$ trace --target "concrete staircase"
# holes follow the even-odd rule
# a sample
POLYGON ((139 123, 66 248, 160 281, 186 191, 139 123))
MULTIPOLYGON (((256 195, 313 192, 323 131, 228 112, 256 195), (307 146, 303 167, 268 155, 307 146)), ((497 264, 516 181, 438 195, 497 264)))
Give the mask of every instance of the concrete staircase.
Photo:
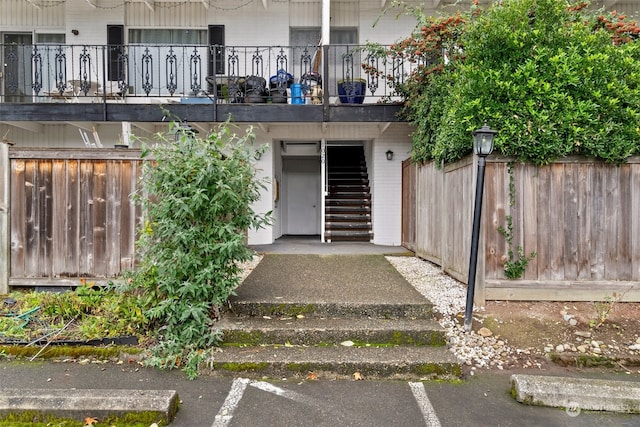
MULTIPOLYGON (((348 289, 349 283, 338 284, 337 276, 344 276, 350 265, 358 272, 358 258, 347 258, 339 261, 324 286, 313 278, 286 293, 286 286, 269 286, 266 281, 251 281, 251 274, 240 288, 229 310, 217 325, 224 332, 224 344, 208 365, 216 371, 257 378, 342 378, 360 376, 366 378, 423 379, 448 379, 460 376, 460 364, 447 348, 443 329, 433 318, 432 305, 412 288, 394 292, 396 284, 384 279, 394 274, 383 266, 377 267, 369 265, 370 274, 387 283, 390 293, 395 293, 398 297, 385 297, 375 284, 371 286, 372 296, 362 295, 361 288, 370 277, 348 289), (342 288, 342 295, 331 295, 332 290, 339 293, 342 288)), ((268 268, 283 268, 282 277, 297 275, 277 263, 268 268)), ((258 271, 258 276, 272 280, 277 276, 258 271)), ((332 263, 322 256, 323 270, 332 263)), ((304 269, 303 256, 292 256, 291 261, 301 260, 304 269)), ((388 262, 380 255, 378 262, 388 262)))
POLYGON ((336 146, 328 148, 328 194, 325 199, 325 238, 326 242, 339 241, 353 241, 368 242, 373 239, 371 216, 371 199, 367 168, 363 146, 336 146))

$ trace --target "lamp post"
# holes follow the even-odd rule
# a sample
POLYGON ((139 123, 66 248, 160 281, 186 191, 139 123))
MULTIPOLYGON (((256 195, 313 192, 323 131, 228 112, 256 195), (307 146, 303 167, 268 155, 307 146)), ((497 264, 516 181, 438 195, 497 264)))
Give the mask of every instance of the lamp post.
POLYGON ((464 323, 464 328, 467 333, 471 331, 472 316, 474 296, 476 273, 478 250, 479 240, 480 222, 482 207, 485 167, 485 158, 493 151, 493 143, 494 137, 497 132, 489 127, 485 124, 481 128, 473 132, 474 142, 474 152, 478 157, 478 162, 475 199, 473 219, 473 224, 469 266, 467 295, 466 300, 464 323))

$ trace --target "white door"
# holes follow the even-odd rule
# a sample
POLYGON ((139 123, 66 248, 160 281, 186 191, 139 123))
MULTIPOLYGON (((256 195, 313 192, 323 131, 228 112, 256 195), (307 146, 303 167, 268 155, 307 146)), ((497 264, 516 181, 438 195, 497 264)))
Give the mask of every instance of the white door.
POLYGON ((319 214, 320 210, 320 157, 316 158, 297 158, 283 159, 283 175, 286 206, 285 234, 292 235, 316 235, 320 234, 319 214))

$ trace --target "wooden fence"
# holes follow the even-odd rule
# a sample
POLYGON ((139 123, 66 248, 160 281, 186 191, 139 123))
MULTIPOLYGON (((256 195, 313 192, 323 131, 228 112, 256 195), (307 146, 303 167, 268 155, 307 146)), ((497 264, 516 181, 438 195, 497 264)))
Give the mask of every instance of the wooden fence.
POLYGON ((78 284, 81 278, 92 280, 113 277, 134 266, 136 233, 141 216, 140 210, 131 198, 137 187, 141 171, 140 150, 114 149, 11 149, 4 160, 0 159, 0 167, 11 172, 3 174, 4 189, 2 193, 10 219, 0 225, 10 237, 10 252, 4 260, 4 267, 0 267, 0 276, 9 276, 7 286, 32 286, 78 284))
MULTIPOLYGON (((631 158, 626 164, 617 166, 578 157, 569 157, 542 167, 517 163, 513 164, 514 204, 510 203, 510 175, 508 171, 510 159, 492 155, 487 160, 476 288, 476 304, 483 304, 485 300, 542 300, 589 301, 609 298, 622 301, 640 301, 640 157, 631 158), (506 228, 508 214, 513 220, 513 252, 521 245, 525 255, 536 252, 520 280, 509 280, 504 277, 504 266, 508 251, 506 239, 497 229, 501 226, 506 228)), ((420 166, 405 164, 403 176, 403 194, 408 194, 407 203, 411 201, 411 193, 415 191, 415 224, 403 229, 403 241, 414 233, 415 239, 406 243, 419 256, 442 266, 443 270, 460 281, 467 282, 475 185, 476 162, 470 157, 459 162, 439 169, 433 163, 420 166)), ((412 209, 406 205, 403 213, 403 224, 412 217, 404 211, 412 209)))

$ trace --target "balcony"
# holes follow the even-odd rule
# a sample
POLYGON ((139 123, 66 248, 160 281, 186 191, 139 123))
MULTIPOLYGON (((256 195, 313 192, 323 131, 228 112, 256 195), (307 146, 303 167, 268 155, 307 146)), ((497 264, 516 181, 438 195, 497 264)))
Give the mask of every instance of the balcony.
POLYGON ((397 121, 402 100, 382 76, 390 76, 401 82, 419 65, 399 58, 380 57, 364 46, 345 45, 317 46, 280 46, 118 45, 42 45, 3 45, 5 64, 0 103, 0 117, 5 121, 128 121, 151 122, 162 121, 168 111, 176 117, 194 122, 219 122, 230 118, 237 122, 348 122, 357 121, 380 122, 397 121), (374 75, 364 73, 363 65, 376 68, 381 72, 374 75))

